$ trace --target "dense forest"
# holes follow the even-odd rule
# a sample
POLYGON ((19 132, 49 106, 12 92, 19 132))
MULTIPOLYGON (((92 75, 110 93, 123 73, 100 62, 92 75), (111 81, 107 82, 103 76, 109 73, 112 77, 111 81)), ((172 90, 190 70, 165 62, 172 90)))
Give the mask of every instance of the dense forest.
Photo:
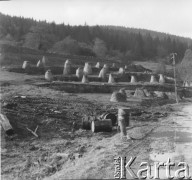
POLYGON ((50 52, 74 55, 90 56, 94 56, 106 58, 118 58, 126 61, 135 60, 151 60, 156 61, 160 59, 164 59, 172 52, 176 52, 178 55, 178 61, 184 57, 185 50, 192 47, 192 41, 191 39, 147 30, 112 26, 88 26, 86 23, 82 26, 72 26, 64 24, 48 23, 45 21, 37 21, 32 19, 20 17, 12 17, 8 15, 4 15, 0 13, 0 41, 7 43, 12 43, 21 46, 41 50, 46 52, 50 52))

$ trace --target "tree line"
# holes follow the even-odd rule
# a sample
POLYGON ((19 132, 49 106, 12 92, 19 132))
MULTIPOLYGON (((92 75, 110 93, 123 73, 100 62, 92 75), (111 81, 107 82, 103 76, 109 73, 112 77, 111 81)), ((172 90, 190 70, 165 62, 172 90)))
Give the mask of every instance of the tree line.
POLYGON ((138 29, 110 26, 88 26, 86 23, 82 26, 72 26, 64 24, 49 23, 45 21, 37 21, 33 19, 20 17, 12 17, 8 15, 4 15, 0 13, 0 39, 5 41, 14 42, 19 42, 18 45, 48 52, 76 55, 93 56, 108 58, 117 58, 125 61, 136 60, 150 60, 165 59, 172 52, 177 52, 179 61, 183 57, 186 49, 191 48, 192 40, 185 38, 175 36, 161 33, 156 33, 156 35, 150 31, 138 29))

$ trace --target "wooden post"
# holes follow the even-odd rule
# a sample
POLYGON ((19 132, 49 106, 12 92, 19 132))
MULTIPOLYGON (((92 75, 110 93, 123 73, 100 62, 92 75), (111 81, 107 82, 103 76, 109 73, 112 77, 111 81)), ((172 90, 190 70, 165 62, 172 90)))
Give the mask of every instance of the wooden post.
POLYGON ((118 111, 118 124, 120 128, 121 136, 123 138, 127 136, 126 127, 127 126, 129 126, 129 120, 130 108, 119 108, 118 111))
POLYGON ((171 53, 171 57, 172 55, 171 59, 173 59, 173 63, 174 75, 175 89, 175 93, 176 103, 178 104, 179 103, 178 98, 177 91, 177 87, 176 74, 176 69, 175 64, 176 66, 175 59, 175 55, 177 55, 177 53, 171 53))

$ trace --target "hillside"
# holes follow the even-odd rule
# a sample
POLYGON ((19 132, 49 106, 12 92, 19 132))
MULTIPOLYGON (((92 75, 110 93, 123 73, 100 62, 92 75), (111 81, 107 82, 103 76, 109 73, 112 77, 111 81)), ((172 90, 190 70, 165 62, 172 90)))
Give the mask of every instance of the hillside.
POLYGON ((167 58, 171 52, 177 52, 177 63, 183 58, 186 49, 191 48, 192 40, 190 39, 153 31, 141 29, 119 27, 113 26, 89 26, 85 24, 84 26, 73 26, 62 24, 48 23, 45 21, 37 21, 33 19, 18 17, 13 17, 6 15, 0 13, 0 39, 1 43, 8 44, 6 43, 19 47, 26 47, 32 49, 39 50, 45 53, 57 53, 67 55, 73 55, 94 57, 103 58, 114 60, 120 60, 125 63, 136 60, 143 61, 149 60, 152 61, 161 61, 167 58))
POLYGON ((0 66, 10 66, 8 67, 22 66, 24 60, 25 61, 30 61, 31 64, 36 65, 39 59, 42 59, 43 56, 46 56, 49 60, 49 65, 52 66, 63 66, 64 62, 68 59, 70 59, 77 65, 82 65, 87 61, 91 62, 94 64, 96 63, 94 62, 100 61, 108 63, 111 62, 119 63, 119 61, 117 60, 111 60, 102 58, 102 59, 95 57, 84 56, 72 55, 68 55, 56 53, 46 52, 40 50, 32 49, 25 47, 18 47, 14 44, 15 45, 5 44, 3 43, 2 45, 0 42, 0 54, 1 52, 0 61, 0 66))

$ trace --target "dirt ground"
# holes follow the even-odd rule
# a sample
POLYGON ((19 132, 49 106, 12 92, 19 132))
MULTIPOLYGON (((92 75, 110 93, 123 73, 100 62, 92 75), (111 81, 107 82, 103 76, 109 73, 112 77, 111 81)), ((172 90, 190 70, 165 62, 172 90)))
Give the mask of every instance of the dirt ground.
MULTIPOLYGON (((32 179, 114 179, 114 158, 120 156, 137 157, 132 167, 134 171, 138 170, 139 165, 142 161, 146 161, 150 163, 163 160, 165 162, 169 156, 177 162, 180 160, 186 160, 191 167, 190 174, 192 174, 192 159, 190 152, 192 145, 192 139, 191 128, 192 116, 191 112, 192 106, 192 99, 185 99, 178 105, 172 104, 168 104, 161 106, 141 106, 137 104, 129 103, 112 103, 109 101, 111 94, 81 94, 67 93, 43 87, 38 87, 32 84, 37 81, 39 77, 8 72, 0 70, 1 94, 1 110, 8 118, 17 136, 12 137, 6 136, 3 130, 1 132, 1 178, 6 180, 11 179, 25 180, 32 179), (119 134, 115 128, 112 132, 105 132, 93 133, 89 131, 81 129, 81 124, 82 118, 86 115, 100 115, 105 112, 110 112, 117 113, 117 108, 121 105, 144 111, 140 115, 136 113, 131 116, 130 125, 127 129, 127 133, 133 139, 125 141, 122 141, 119 134), (28 129, 35 130, 38 126, 37 133, 38 137, 35 137, 28 129)), ((126 179, 131 179, 128 175, 126 179)))

